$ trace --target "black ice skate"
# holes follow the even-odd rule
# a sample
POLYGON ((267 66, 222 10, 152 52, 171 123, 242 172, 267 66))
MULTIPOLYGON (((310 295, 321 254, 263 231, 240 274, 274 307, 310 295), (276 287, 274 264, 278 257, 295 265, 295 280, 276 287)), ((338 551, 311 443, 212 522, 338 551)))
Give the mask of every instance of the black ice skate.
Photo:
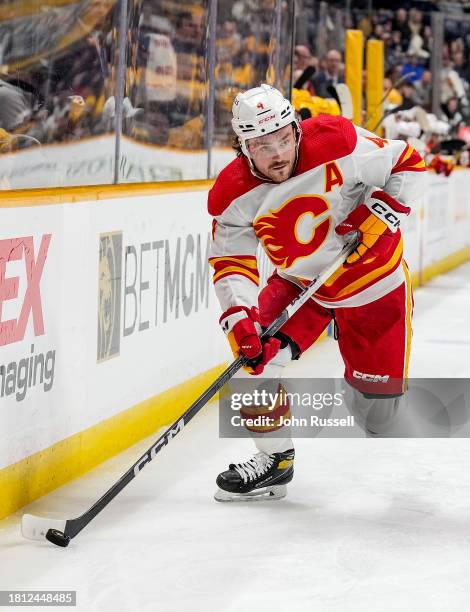
POLYGON ((217 478, 216 482, 219 488, 214 496, 216 501, 224 502, 233 501, 257 501, 263 499, 273 500, 285 497, 287 492, 286 484, 292 480, 294 471, 293 463, 295 454, 293 449, 284 452, 274 453, 269 455, 263 452, 258 453, 249 461, 237 464, 230 464, 228 470, 221 473, 217 478))

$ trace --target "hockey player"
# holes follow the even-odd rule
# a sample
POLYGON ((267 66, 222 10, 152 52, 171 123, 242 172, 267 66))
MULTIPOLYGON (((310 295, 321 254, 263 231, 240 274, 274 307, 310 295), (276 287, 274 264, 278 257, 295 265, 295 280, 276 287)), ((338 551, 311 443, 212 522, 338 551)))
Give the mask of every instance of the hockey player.
MULTIPOLYGON (((215 289, 222 308, 220 323, 236 356, 242 353, 250 359, 250 374, 279 379, 286 364, 302 355, 317 339, 334 316, 338 332, 338 344, 345 366, 345 378, 349 385, 349 408, 369 435, 406 435, 406 410, 400 409, 407 373, 411 335, 412 294, 409 273, 402 258, 403 246, 399 222, 411 212, 409 207, 422 191, 425 166, 419 154, 404 141, 384 140, 341 117, 321 116, 298 123, 292 104, 275 88, 264 84, 237 95, 233 105, 232 125, 238 139, 239 155, 221 172, 209 194, 208 209, 213 218, 211 259, 215 289), (341 252, 347 236, 355 232, 361 241, 353 254, 277 333, 262 346, 259 334, 329 262, 341 252), (276 270, 260 293, 256 251, 260 242, 276 270)), ((271 427, 251 428, 259 452, 249 461, 232 465, 217 477, 217 501, 284 496, 293 474, 294 449, 289 430, 280 424, 290 407, 285 401, 268 414, 276 423, 271 427)))

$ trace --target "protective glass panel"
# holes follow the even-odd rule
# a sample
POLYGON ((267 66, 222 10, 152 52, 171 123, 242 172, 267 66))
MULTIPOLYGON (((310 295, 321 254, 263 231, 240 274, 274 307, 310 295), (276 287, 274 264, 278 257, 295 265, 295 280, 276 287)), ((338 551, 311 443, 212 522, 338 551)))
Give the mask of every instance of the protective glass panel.
POLYGON ((2 189, 97 184, 112 182, 115 144, 111 117, 114 111, 113 82, 115 56, 117 0, 83 0, 79 1, 59 0, 17 0, 0 5, 0 183, 2 189))
POLYGON ((449 124, 447 138, 455 141, 450 143, 449 152, 458 152, 470 142, 470 128, 467 127, 470 121, 470 67, 468 51, 470 43, 470 15, 463 15, 459 18, 446 17, 443 21, 443 38, 441 75, 439 80, 438 103, 444 118, 449 124))
POLYGON ((352 27, 349 18, 349 13, 341 3, 320 2, 316 0, 301 0, 298 4, 296 15, 296 39, 297 43, 307 46, 311 52, 315 57, 320 58, 325 55, 327 51, 331 49, 344 50, 345 27, 352 27))
POLYGON ((279 0, 256 0, 243 1, 219 0, 217 14, 217 36, 215 70, 215 114, 211 170, 211 175, 215 177, 220 170, 235 154, 231 148, 234 143, 234 136, 231 126, 231 110, 234 98, 238 92, 266 83, 275 85, 288 96, 290 87, 290 79, 293 2, 283 2, 279 0))
POLYGON ((179 3, 168 0, 134 0, 129 3, 129 34, 127 42, 127 67, 122 116, 122 132, 120 170, 119 182, 136 182, 193 179, 205 179, 207 175, 207 154, 205 138, 205 125, 207 90, 206 65, 208 43, 207 38, 208 0, 198 0, 188 3, 179 3))

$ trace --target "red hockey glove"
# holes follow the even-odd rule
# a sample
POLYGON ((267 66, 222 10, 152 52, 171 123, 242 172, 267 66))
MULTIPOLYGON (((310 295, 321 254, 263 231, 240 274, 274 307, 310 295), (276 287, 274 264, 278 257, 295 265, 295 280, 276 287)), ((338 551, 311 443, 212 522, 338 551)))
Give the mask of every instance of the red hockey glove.
POLYGON ((241 306, 236 306, 228 309, 221 317, 219 321, 223 330, 227 336, 233 353, 236 359, 241 354, 249 358, 251 362, 244 367, 250 374, 257 375, 262 373, 266 364, 275 357, 280 348, 280 341, 275 338, 271 338, 262 345, 259 335, 261 328, 259 321, 259 313, 256 307, 249 308, 241 306))
POLYGON ((411 210, 383 191, 374 191, 366 204, 361 204, 348 215, 335 229, 337 235, 344 236, 354 231, 358 232, 359 244, 355 252, 350 255, 346 261, 345 267, 361 262, 366 262, 378 257, 385 259, 392 254, 401 238, 400 225, 401 219, 408 215, 411 210))

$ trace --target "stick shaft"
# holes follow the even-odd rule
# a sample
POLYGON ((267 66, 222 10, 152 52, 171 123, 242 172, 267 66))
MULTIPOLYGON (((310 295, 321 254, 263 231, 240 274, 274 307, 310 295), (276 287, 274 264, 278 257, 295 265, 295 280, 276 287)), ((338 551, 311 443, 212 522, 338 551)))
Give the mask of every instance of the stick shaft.
MULTIPOLYGON (((234 375, 247 361, 246 357, 240 356, 227 367, 224 371, 193 403, 157 440, 127 471, 107 492, 84 513, 75 519, 67 520, 64 533, 72 539, 101 512, 138 474, 192 419, 203 407, 234 375)), ((355 245, 347 245, 339 255, 283 310, 279 316, 261 335, 261 339, 265 340, 275 334, 296 311, 301 307, 344 261, 347 256, 354 250, 355 245)))

